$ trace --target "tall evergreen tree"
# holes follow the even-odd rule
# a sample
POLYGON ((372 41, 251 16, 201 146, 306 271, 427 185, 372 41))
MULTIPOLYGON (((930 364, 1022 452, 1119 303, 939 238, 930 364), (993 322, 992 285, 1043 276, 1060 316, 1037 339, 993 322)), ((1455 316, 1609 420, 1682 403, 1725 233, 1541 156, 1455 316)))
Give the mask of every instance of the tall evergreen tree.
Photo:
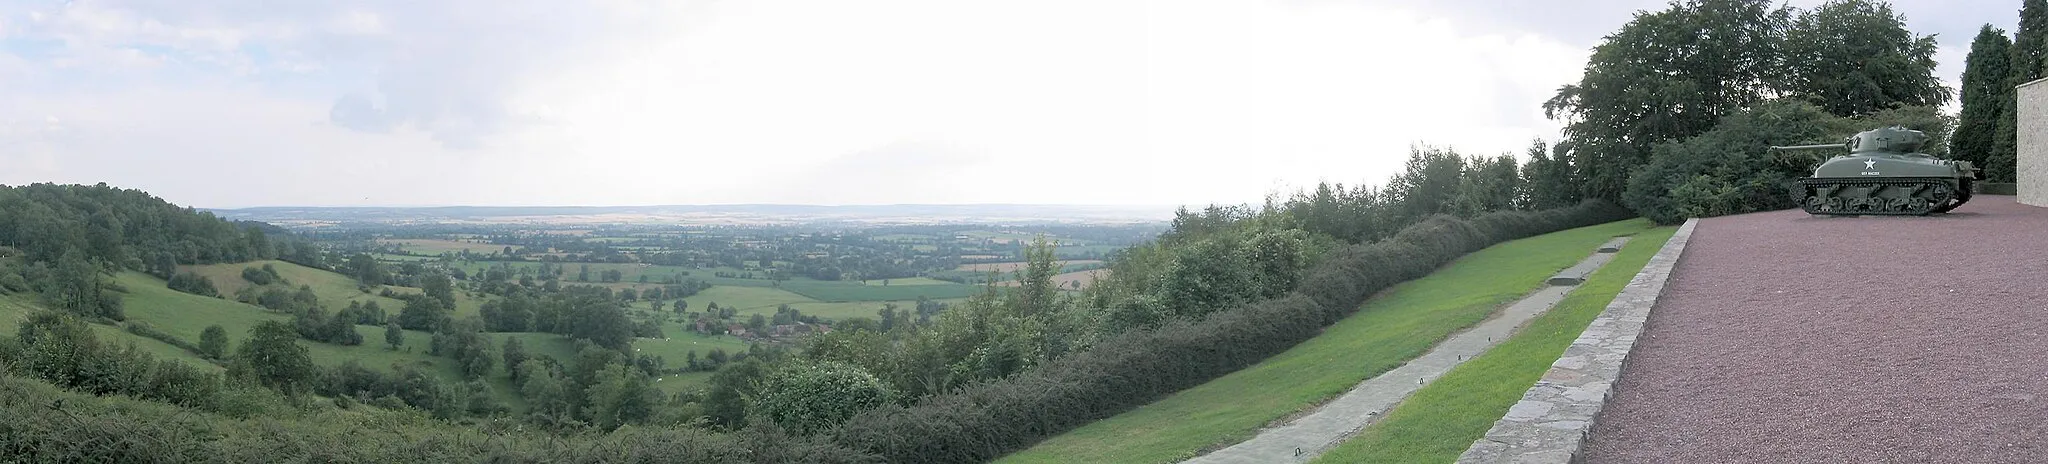
POLYGON ((2003 86, 2008 95, 2001 99, 2000 121, 1992 150, 1986 157, 1984 178, 1991 182, 2014 182, 2016 169, 2017 107, 2016 95, 2012 94, 2014 86, 2040 78, 2043 74, 2044 59, 2048 59, 2048 0, 2025 0, 2021 9, 2019 25, 2011 51, 2009 75, 2003 86))
POLYGON ((2009 75, 2012 43, 2006 32, 1986 23, 1973 41, 1961 79, 1961 107, 1958 125, 1951 140, 1951 153, 1954 158, 1971 162, 1984 168, 1988 157, 1993 151, 2006 100, 2014 99, 2013 88, 2004 85, 2009 75))

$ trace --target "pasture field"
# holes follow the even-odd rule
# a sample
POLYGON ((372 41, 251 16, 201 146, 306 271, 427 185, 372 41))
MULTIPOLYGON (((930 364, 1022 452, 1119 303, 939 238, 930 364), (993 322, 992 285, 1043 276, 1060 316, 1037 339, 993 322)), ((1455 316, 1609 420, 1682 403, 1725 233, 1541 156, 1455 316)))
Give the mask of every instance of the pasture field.
POLYGON ((651 338, 636 338, 633 344, 636 355, 649 355, 662 357, 670 368, 684 366, 688 358, 688 353, 694 351, 701 360, 710 353, 712 349, 721 349, 728 353, 740 353, 748 351, 748 343, 735 336, 725 335, 704 335, 689 331, 682 323, 668 323, 663 325, 663 334, 669 337, 665 339, 651 338))
POLYGON ((877 285, 862 285, 858 282, 793 280, 781 282, 780 288, 818 301, 835 302, 870 301, 913 301, 920 297, 935 299, 962 298, 978 293, 981 289, 976 286, 951 283, 924 285, 885 286, 877 285))
MULTIPOLYGON (((309 286, 319 298, 320 302, 330 310, 345 308, 350 301, 370 302, 375 301, 391 315, 404 306, 402 301, 360 291, 356 280, 349 276, 278 260, 268 260, 242 263, 229 263, 179 266, 180 271, 192 272, 209 278, 224 297, 232 299, 236 292, 253 284, 243 279, 241 275, 243 268, 260 268, 266 264, 270 265, 295 288, 300 285, 309 286)), ((399 293, 420 293, 418 289, 403 287, 391 287, 399 293)))
MULTIPOLYGON (((964 271, 985 273, 993 271, 1007 274, 1024 268, 1027 262, 1014 262, 986 263, 964 264, 954 269, 958 271, 964 271)), ((1063 260, 1055 262, 1063 269, 1093 265, 1100 265, 1104 262, 1100 260, 1063 260)))
MULTIPOLYGON (((256 324, 264 320, 291 321, 290 316, 259 307, 226 300, 187 294, 168 289, 162 280, 132 271, 117 275, 117 281, 130 291, 122 297, 129 321, 147 322, 158 330, 195 344, 206 326, 221 325, 229 335, 231 352, 241 343, 256 324)), ((446 382, 458 383, 463 381, 453 361, 447 358, 428 355, 426 347, 432 336, 428 332, 405 330, 405 345, 398 350, 387 350, 384 344, 384 327, 357 325, 356 330, 365 337, 363 345, 349 346, 300 340, 316 364, 331 367, 353 360, 366 367, 385 368, 403 365, 429 373, 446 382)), ((512 392, 509 378, 500 370, 489 377, 496 398, 515 408, 523 408, 523 402, 512 392)), ((165 343, 121 331, 119 340, 133 340, 140 346, 152 343, 174 350, 183 351, 165 343)), ((188 354, 184 359, 195 360, 199 358, 188 354)))
POLYGON ((1180 460, 1247 439, 1264 426, 1347 391, 1357 383, 1398 366, 1423 353, 1450 334, 1487 318, 1499 307, 1539 288, 1552 273, 1576 263, 1612 236, 1640 233, 1652 227, 1647 220, 1636 219, 1568 230, 1504 243, 1468 255, 1425 277, 1400 284, 1367 301, 1359 311, 1325 329, 1322 334, 1262 362, 1119 415, 1083 426, 1001 459, 1009 463, 1066 462, 1162 462, 1180 460))
MULTIPOLYGON (((886 234, 871 236, 871 240, 882 242, 901 242, 928 243, 943 240, 939 237, 925 234, 902 234, 886 234)), ((947 237, 946 242, 951 240, 947 237)))
MULTIPOLYGON (((645 275, 650 283, 658 283, 671 276, 687 279, 694 278, 714 285, 766 287, 774 284, 769 279, 746 279, 715 276, 716 272, 744 273, 751 272, 765 276, 765 271, 748 271, 730 268, 713 268, 707 269, 634 263, 557 263, 565 270, 560 276, 564 285, 575 284, 599 284, 601 273, 607 270, 618 270, 621 274, 620 283, 638 283, 640 276, 645 275), (590 282, 574 282, 584 264, 590 268, 590 282)), ((537 271, 542 263, 525 261, 477 261, 471 264, 463 266, 466 272, 475 273, 500 264, 516 269, 529 268, 537 271)))
MULTIPOLYGON (((495 251, 502 252, 507 245, 440 239, 379 239, 378 243, 398 245, 407 252, 426 255, 438 255, 444 253, 458 253, 466 249, 473 254, 485 254, 495 251)), ((514 246, 514 250, 521 248, 514 246)))
MULTIPOLYGON (((88 325, 99 340, 133 345, 146 352, 161 359, 171 359, 180 361, 190 365, 218 370, 220 367, 182 348, 157 340, 139 336, 126 332, 123 328, 93 323, 88 325)), ((10 337, 15 335, 20 323, 31 313, 40 310, 41 306, 34 302, 37 297, 30 294, 15 294, 11 295, 0 295, 0 333, 10 337)), ((189 341, 197 343, 196 338, 189 341)))
POLYGON ((923 277, 912 277, 910 278, 884 279, 867 280, 860 282, 864 285, 871 286, 906 286, 929 285, 958 285, 957 283, 923 277))
POLYGON ((654 386, 665 394, 672 395, 688 390, 703 390, 708 388, 708 383, 714 372, 706 371, 699 371, 668 375, 655 379, 654 386))
POLYGON ((1317 463, 1412 462, 1447 462, 1454 461, 1512 407, 1633 278, 1673 234, 1676 227, 1660 227, 1637 235, 1616 257, 1546 313, 1535 318, 1507 341, 1455 368, 1405 399, 1381 420, 1317 459, 1317 463))

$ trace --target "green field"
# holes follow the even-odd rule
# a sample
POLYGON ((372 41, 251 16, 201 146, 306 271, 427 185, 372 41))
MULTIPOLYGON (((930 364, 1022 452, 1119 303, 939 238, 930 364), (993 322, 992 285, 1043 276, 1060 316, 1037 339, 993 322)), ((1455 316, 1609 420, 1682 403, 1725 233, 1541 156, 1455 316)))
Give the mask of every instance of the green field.
POLYGON ((748 343, 735 336, 725 335, 704 335, 687 330, 684 324, 671 322, 663 325, 663 333, 670 338, 636 338, 632 345, 637 354, 662 357, 670 368, 681 367, 687 363, 688 353, 694 351, 701 360, 714 349, 720 349, 728 353, 739 353, 748 351, 748 343))
POLYGON ((867 280, 860 282, 864 285, 871 286, 908 286, 931 285, 958 285, 957 283, 923 277, 912 277, 910 278, 886 279, 867 280))
MULTIPOLYGON (((129 289, 123 300, 129 321, 145 321, 163 332, 194 343, 207 326, 219 325, 228 331, 232 350, 258 322, 266 320, 290 321, 289 316, 262 308, 232 301, 187 294, 165 288, 163 281, 147 275, 134 272, 122 272, 116 280, 129 289)), ((353 359, 365 367, 378 368, 404 365, 430 373, 447 382, 461 382, 460 374, 452 360, 427 354, 426 345, 432 338, 428 332, 405 330, 405 346, 396 351, 383 348, 384 328, 360 325, 355 328, 364 338, 364 344, 353 346, 301 341, 317 364, 332 367, 353 359)), ((502 372, 495 372, 491 379, 495 397, 515 408, 523 407, 523 401, 512 392, 509 378, 502 372)), ((158 341, 122 332, 123 340, 134 340, 139 346, 152 343, 176 349, 158 341)), ((395 314, 396 306, 388 310, 395 314)))
MULTIPOLYGON (((89 324, 96 336, 103 340, 113 340, 124 344, 131 343, 140 349, 162 359, 172 359, 184 362, 190 365, 218 369, 216 365, 182 348, 156 340, 131 334, 119 327, 97 324, 89 324)), ((36 296, 29 294, 17 294, 13 295, 0 295, 0 332, 13 337, 21 322, 31 313, 40 310, 41 306, 35 302, 36 296)))
MULTIPOLYGON (((684 299, 688 302, 689 311, 702 312, 714 301, 722 308, 737 307, 740 321, 753 314, 774 315, 780 305, 787 304, 805 314, 835 320, 851 317, 872 317, 890 301, 823 302, 786 290, 774 288, 714 286, 684 299)), ((894 301, 900 308, 911 309, 915 304, 915 296, 904 300, 894 301)), ((955 298, 932 298, 947 302, 960 300, 955 298)), ((631 306, 641 309, 646 309, 645 303, 637 303, 631 306)))
MULTIPOLYGON (((639 283, 640 276, 646 275, 649 283, 659 283, 669 276, 698 279, 714 285, 729 286, 767 287, 775 284, 766 278, 748 279, 715 276, 716 271, 735 273, 754 272, 758 275, 765 276, 765 271, 751 271, 729 268, 715 268, 707 269, 634 263, 557 263, 564 271, 561 277, 563 285, 578 284, 598 284, 602 272, 606 270, 619 270, 622 278, 619 283, 639 283), (591 282, 575 282, 581 268, 586 264, 589 268, 591 282)), ((499 264, 503 264, 514 269, 527 268, 538 270, 542 263, 526 261, 478 261, 463 266, 468 272, 475 273, 499 264)))
POLYGON ((1530 322, 1515 335, 1489 351, 1458 366, 1406 399, 1379 422, 1320 457, 1316 463, 1353 463, 1374 462, 1395 463, 1452 462, 1512 407, 1552 364, 1675 232, 1674 227, 1662 227, 1638 234, 1614 259, 1549 311, 1530 322))
POLYGON ((451 240, 433 239, 381 239, 379 243, 390 244, 397 244, 406 252, 425 255, 438 255, 444 253, 458 253, 464 250, 468 250, 474 254, 487 254, 495 251, 500 252, 504 250, 505 245, 451 240))
POLYGON ((964 298, 979 293, 982 289, 976 286, 946 282, 941 284, 919 285, 863 285, 858 282, 790 280, 782 282, 779 288, 816 300, 830 302, 865 301, 913 301, 920 297, 939 299, 964 298))
POLYGON ((1421 354, 1448 335, 1485 319, 1497 308, 1540 287, 1549 275, 1582 259, 1609 238, 1649 230, 1650 222, 1638 219, 1569 230, 1500 244, 1471 254, 1425 277, 1396 286, 1367 302, 1360 311, 1325 329, 1323 334, 1253 366, 1127 412, 1073 430, 1006 457, 1002 462, 1164 462, 1181 460, 1249 438, 1263 426, 1341 394, 1359 382, 1400 365, 1421 354))
MULTIPOLYGON (((189 271, 209 278, 224 297, 232 299, 236 292, 253 284, 242 278, 242 270, 251 267, 260 268, 266 264, 270 265, 295 288, 300 285, 309 286, 319 298, 320 303, 332 310, 346 307, 349 301, 376 302, 389 313, 393 314, 404 305, 403 301, 362 292, 358 288, 358 282, 350 276, 276 260, 253 262, 179 266, 180 271, 189 271)), ((412 293, 417 293, 418 289, 410 289, 412 293)))

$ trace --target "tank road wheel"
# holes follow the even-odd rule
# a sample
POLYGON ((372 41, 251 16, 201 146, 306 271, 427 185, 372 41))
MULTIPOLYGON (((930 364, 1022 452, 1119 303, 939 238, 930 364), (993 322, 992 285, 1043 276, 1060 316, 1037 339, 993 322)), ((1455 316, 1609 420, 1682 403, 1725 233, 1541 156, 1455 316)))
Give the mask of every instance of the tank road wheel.
POLYGON ((1932 212, 1937 213, 1946 213, 1968 202, 1972 197, 1974 186, 1974 179, 1964 178, 1961 182, 1961 186, 1957 190, 1955 200, 1937 205, 1932 212))

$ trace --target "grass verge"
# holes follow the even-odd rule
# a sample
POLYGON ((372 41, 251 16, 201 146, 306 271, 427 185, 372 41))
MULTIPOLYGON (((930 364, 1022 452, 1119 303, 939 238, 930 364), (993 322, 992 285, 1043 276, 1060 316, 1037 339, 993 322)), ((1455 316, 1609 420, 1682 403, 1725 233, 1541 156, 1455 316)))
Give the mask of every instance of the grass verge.
POLYGON ((1407 398, 1383 419, 1313 462, 1322 463, 1403 463, 1452 462, 1506 413, 1637 273, 1675 231, 1673 227, 1662 227, 1638 234, 1622 252, 1548 312, 1534 319, 1509 339, 1485 353, 1462 364, 1407 398))
POLYGON ((1423 278, 1404 283, 1368 301, 1360 311, 1325 329, 1323 334, 1263 362, 1117 416, 1083 426, 999 460, 1012 463, 1119 462, 1166 462, 1180 460, 1251 437, 1259 428, 1345 392, 1360 381, 1390 370, 1421 354, 1452 333, 1486 319, 1494 310, 1540 286, 1548 276, 1579 261, 1612 236, 1634 234, 1652 227, 1648 221, 1637 219, 1569 230, 1495 245, 1467 256, 1423 278))

